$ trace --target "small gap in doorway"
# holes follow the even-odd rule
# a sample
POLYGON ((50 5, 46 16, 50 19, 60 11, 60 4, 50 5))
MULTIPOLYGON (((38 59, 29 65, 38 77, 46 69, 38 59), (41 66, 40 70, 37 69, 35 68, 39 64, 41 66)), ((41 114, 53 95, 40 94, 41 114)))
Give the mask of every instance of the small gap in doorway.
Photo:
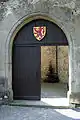
POLYGON ((50 101, 56 98, 60 98, 57 100, 61 99, 61 102, 63 98, 63 102, 66 97, 67 99, 67 93, 68 89, 67 86, 69 77, 68 73, 69 71, 69 67, 68 63, 69 65, 68 54, 68 46, 41 46, 41 98, 44 102, 49 100, 50 101))

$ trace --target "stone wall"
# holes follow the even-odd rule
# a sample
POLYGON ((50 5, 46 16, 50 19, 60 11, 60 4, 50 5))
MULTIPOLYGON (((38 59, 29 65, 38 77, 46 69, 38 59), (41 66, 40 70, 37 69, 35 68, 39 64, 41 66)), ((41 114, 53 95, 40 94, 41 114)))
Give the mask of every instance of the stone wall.
POLYGON ((57 51, 58 49, 58 75, 61 82, 67 83, 69 80, 69 64, 68 51, 68 46, 58 46, 57 51))
MULTIPOLYGON (((58 65, 57 63, 58 71, 58 75, 60 82, 61 82, 65 83, 69 81, 69 70, 68 65, 69 67, 68 51, 68 46, 57 46, 57 59, 58 65)), ((44 80, 46 77, 46 75, 48 71, 50 62, 51 62, 55 73, 56 73, 56 46, 42 46, 41 49, 41 78, 44 80)))
POLYGON ((0 5, 0 78, 4 78, 5 80, 6 83, 7 81, 6 89, 8 89, 10 93, 9 97, 11 97, 8 99, 13 99, 12 90, 12 62, 10 58, 11 58, 11 48, 12 48, 11 44, 14 38, 14 37, 18 31, 19 28, 18 26, 21 24, 20 28, 31 20, 42 18, 42 19, 44 18, 53 22, 59 26, 63 31, 67 37, 69 44, 69 91, 68 95, 69 99, 69 102, 72 103, 80 104, 80 0, 1 0, 0 5), (16 31, 17 31, 17 32, 13 32, 16 31), (14 33, 14 35, 12 34, 14 33), (29 19, 30 18, 32 19, 29 19))

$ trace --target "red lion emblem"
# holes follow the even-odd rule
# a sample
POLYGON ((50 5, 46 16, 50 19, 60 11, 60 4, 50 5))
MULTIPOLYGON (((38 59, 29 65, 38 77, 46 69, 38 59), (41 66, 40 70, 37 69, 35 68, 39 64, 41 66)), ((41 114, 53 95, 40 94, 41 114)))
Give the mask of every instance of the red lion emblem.
POLYGON ((33 31, 34 35, 35 36, 38 41, 39 39, 39 41, 43 39, 46 33, 46 27, 44 26, 40 27, 33 27, 33 31))

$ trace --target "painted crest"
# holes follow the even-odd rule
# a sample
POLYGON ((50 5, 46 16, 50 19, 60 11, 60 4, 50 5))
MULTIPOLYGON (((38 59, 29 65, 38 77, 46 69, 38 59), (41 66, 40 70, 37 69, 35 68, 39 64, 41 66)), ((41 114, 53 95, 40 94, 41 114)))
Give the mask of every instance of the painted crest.
POLYGON ((36 38, 36 39, 40 41, 41 40, 45 37, 46 33, 46 26, 42 26, 40 27, 33 27, 33 31, 34 35, 36 38))

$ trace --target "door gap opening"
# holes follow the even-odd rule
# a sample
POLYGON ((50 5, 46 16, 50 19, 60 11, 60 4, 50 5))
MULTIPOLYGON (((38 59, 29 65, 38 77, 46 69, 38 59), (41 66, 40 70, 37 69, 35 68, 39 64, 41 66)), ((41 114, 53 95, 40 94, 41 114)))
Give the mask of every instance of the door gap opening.
POLYGON ((51 104, 51 101, 56 100, 54 101, 61 99, 59 100, 63 101, 67 99, 67 95, 68 87, 67 87, 69 79, 69 67, 68 52, 68 46, 41 46, 41 100, 44 102, 50 102, 51 104))

